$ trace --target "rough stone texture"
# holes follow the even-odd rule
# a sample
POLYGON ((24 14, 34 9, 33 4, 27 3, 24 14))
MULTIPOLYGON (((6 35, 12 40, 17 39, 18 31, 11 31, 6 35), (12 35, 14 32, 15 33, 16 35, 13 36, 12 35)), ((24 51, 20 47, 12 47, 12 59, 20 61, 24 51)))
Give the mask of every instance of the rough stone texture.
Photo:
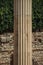
POLYGON ((14 40, 14 36, 13 33, 8 33, 6 34, 0 35, 0 65, 10 65, 12 59, 11 56, 13 54, 14 48, 14 42, 13 44, 14 40))
POLYGON ((39 65, 43 65, 43 32, 33 32, 32 37, 32 53, 33 65, 39 65), (37 63, 38 64, 36 64, 36 63, 37 63))

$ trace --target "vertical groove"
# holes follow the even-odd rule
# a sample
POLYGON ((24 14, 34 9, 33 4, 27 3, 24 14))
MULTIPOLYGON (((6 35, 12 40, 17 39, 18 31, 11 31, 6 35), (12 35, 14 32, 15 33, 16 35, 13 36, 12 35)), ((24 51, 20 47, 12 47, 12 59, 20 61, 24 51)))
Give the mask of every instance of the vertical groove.
MULTIPOLYGON (((27 65, 27 23, 26 25, 26 65, 27 65)), ((27 21, 27 0, 26 1, 26 23, 27 21)))
POLYGON ((26 59, 26 65, 28 65, 28 0, 26 0, 26 7, 27 11, 26 9, 27 12, 26 17, 27 21, 26 19, 27 24, 26 28, 27 27, 26 33, 27 31, 27 45, 26 43, 27 47, 26 52, 27 50, 26 55, 27 53, 26 57, 27 61, 26 59))
POLYGON ((22 1, 22 65, 23 65, 23 0, 22 1))
POLYGON ((23 0, 21 0, 21 65, 23 65, 23 0))

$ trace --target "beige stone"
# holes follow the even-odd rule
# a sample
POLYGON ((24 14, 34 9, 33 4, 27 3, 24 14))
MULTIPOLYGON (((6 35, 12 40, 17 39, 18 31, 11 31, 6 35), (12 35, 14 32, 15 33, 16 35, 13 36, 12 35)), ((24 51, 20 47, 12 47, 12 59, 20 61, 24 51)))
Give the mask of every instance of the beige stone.
POLYGON ((6 37, 1 37, 1 42, 6 42, 6 37))

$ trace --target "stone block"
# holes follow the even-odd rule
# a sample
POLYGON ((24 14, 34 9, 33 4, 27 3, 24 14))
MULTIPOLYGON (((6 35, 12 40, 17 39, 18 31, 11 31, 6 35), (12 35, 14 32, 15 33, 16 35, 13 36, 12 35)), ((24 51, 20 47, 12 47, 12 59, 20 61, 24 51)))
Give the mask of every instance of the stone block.
POLYGON ((1 37, 1 42, 5 43, 6 41, 6 37, 1 37))

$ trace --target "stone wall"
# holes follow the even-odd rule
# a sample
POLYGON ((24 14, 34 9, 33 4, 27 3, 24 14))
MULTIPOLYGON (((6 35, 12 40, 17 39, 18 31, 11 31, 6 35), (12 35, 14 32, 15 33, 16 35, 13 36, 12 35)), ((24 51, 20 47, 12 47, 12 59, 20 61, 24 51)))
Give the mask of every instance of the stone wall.
POLYGON ((1 35, 0 36, 0 65, 10 65, 12 59, 11 56, 13 54, 14 48, 14 37, 13 33, 9 33, 1 35))
POLYGON ((33 32, 32 37, 32 53, 33 65, 43 65, 43 32, 33 32))

